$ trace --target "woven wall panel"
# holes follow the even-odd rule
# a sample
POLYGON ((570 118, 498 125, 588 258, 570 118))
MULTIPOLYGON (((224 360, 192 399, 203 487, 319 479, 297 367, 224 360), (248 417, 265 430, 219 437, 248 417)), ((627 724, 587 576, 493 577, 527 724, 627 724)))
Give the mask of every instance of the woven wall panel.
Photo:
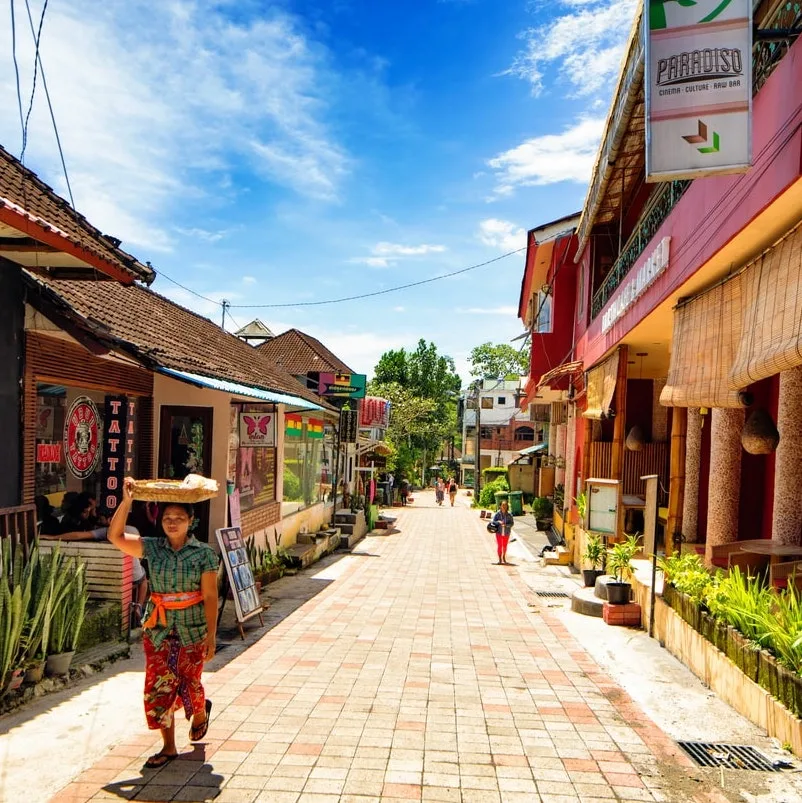
POLYGON ((674 310, 674 326, 668 380, 660 396, 660 403, 667 406, 736 408, 740 406, 735 389, 730 386, 730 371, 741 336, 742 326, 742 273, 700 294, 674 310))
POLYGON ((590 472, 590 478, 611 478, 612 454, 612 442, 591 442, 590 472))
POLYGON ((587 408, 583 413, 584 417, 598 420, 608 415, 614 397, 618 371, 619 352, 617 349, 612 355, 599 365, 592 368, 587 372, 586 385, 587 408))
POLYGON ((749 265, 741 274, 743 301, 743 327, 740 341, 730 373, 730 387, 734 389, 744 388, 759 380, 802 365, 802 226, 798 226, 795 230, 749 265))
MULTIPOLYGON (((668 443, 653 443, 644 445, 642 450, 637 452, 626 450, 624 456, 622 490, 623 494, 643 495, 645 489, 640 477, 658 473, 662 488, 668 488, 669 480, 668 443)), ((612 442, 592 442, 591 447, 590 478, 611 478, 612 454, 612 442)))

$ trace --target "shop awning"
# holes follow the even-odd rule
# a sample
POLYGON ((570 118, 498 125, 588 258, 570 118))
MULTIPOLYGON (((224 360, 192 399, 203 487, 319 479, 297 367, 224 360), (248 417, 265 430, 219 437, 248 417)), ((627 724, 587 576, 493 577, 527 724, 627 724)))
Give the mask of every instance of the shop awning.
POLYGON ((565 363, 543 374, 537 384, 537 388, 546 386, 550 386, 559 379, 568 376, 572 376, 582 372, 583 366, 583 362, 581 360, 565 363))
POLYGON ((242 395, 268 402, 287 405, 297 409, 322 411, 324 408, 304 399, 288 394, 284 394, 234 382, 161 367, 156 369, 160 373, 200 387, 204 387, 229 393, 233 395, 242 395))
POLYGON ((529 455, 534 454, 545 449, 547 445, 545 442, 542 442, 521 450, 519 452, 520 455, 525 456, 529 455))
POLYGON ((617 349, 613 354, 600 364, 590 369, 587 373, 586 385, 587 407, 583 414, 585 418, 595 419, 599 420, 609 415, 616 388, 619 359, 619 352, 617 349))
POLYGON ((665 406, 739 408, 738 391, 731 386, 730 373, 742 334, 742 272, 722 283, 718 284, 677 306, 674 312, 674 324, 668 378, 659 402, 665 406))
POLYGON ((370 439, 360 438, 357 444, 357 455, 362 455, 372 453, 385 457, 392 454, 392 449, 383 441, 375 439, 370 439))

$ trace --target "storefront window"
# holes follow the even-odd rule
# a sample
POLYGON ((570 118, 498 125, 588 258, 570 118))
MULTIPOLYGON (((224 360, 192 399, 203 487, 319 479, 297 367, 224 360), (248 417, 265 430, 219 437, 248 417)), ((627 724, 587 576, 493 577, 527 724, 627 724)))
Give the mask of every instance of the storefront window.
POLYGON ((286 414, 285 419, 283 491, 282 515, 286 516, 306 507, 329 500, 332 494, 334 479, 334 431, 330 425, 319 419, 292 414, 286 414))
POLYGON ((121 497, 122 481, 126 475, 138 475, 136 437, 138 402, 136 397, 106 394, 75 387, 37 383, 37 404, 35 460, 35 495, 46 497, 56 509, 60 508, 66 493, 89 493, 97 499, 99 511, 112 514, 121 497))
POLYGON ((232 405, 230 452, 235 458, 236 465, 231 465, 228 475, 236 474, 236 487, 239 492, 240 506, 243 511, 276 501, 275 479, 276 475, 276 413, 273 405, 243 404, 232 405))

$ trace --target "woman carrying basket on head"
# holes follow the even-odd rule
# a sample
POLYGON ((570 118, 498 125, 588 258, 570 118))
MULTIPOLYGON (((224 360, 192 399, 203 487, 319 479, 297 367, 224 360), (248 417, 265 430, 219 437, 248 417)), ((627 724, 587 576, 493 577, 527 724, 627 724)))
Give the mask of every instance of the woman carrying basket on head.
POLYGON ((189 534, 194 514, 192 505, 173 503, 160 504, 159 530, 163 537, 147 538, 125 532, 125 524, 132 506, 134 481, 128 477, 124 482, 122 500, 109 526, 108 540, 124 553, 148 561, 152 594, 145 611, 144 632, 144 647, 146 663, 144 702, 148 728, 161 730, 163 748, 145 762, 146 768, 157 769, 174 760, 178 754, 175 738, 174 711, 183 707, 187 719, 191 721, 189 739, 197 742, 206 736, 212 704, 205 696, 201 680, 203 664, 214 656, 217 618, 217 574, 219 559, 214 550, 189 534))

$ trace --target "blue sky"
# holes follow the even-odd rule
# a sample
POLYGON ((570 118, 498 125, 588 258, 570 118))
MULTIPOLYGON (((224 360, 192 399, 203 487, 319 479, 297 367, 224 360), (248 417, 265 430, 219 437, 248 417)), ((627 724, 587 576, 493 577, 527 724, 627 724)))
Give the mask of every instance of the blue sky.
MULTIPOLYGON (((321 338, 357 371, 369 373, 384 349, 413 345, 423 336, 454 357, 464 377, 471 347, 487 340, 506 341, 522 331, 515 315, 524 260, 522 253, 463 276, 365 301, 309 308, 255 309, 241 305, 312 301, 373 291, 459 269, 525 245, 525 230, 580 209, 635 6, 634 0, 560 0, 550 4, 520 0, 217 0, 166 0, 51 0, 44 23, 40 49, 77 206, 99 228, 122 239, 125 248, 212 302, 195 297, 160 277, 153 288, 218 321, 220 298, 232 302, 232 321, 242 325, 257 316, 278 333, 293 325, 321 338)), ((26 163, 63 194, 65 185, 40 80, 29 128, 26 163)), ((0 121, 0 142, 19 157, 21 140, 8 8, 0 20, 0 88, 6 112, 0 121)), ((31 93, 33 49, 24 3, 17 1, 17 53, 25 108, 31 93)), ((43 0, 31 0, 37 23, 43 0)))

